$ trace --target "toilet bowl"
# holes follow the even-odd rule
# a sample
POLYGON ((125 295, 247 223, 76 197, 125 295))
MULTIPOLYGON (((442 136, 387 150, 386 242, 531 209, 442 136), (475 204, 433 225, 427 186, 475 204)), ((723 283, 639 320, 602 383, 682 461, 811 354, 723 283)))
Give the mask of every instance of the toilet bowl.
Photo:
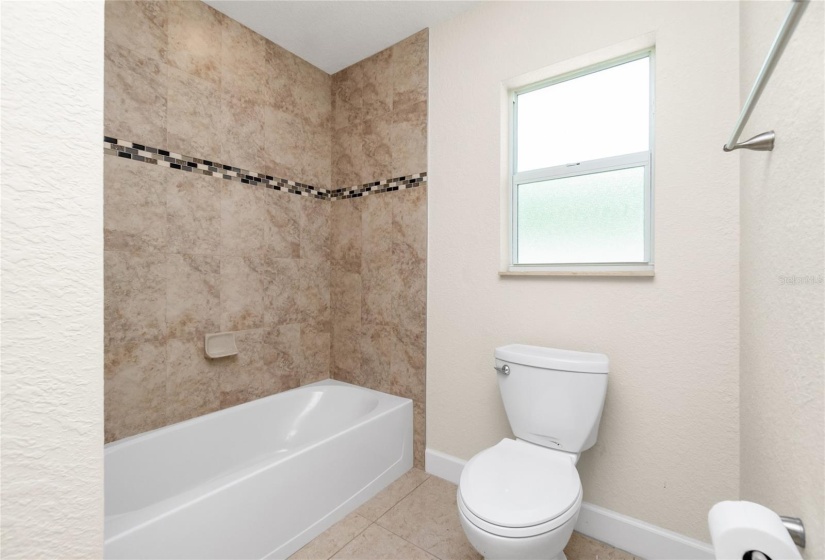
POLYGON ((477 454, 465 465, 460 478, 456 498, 461 524, 471 545, 487 559, 562 560, 566 558, 563 551, 571 536, 581 507, 583 491, 576 465, 580 452, 595 444, 606 389, 607 357, 603 355, 516 345, 496 349, 499 383, 509 420, 517 439, 506 438, 477 454))
POLYGON ((575 463, 575 456, 521 441, 505 439, 498 444, 478 454, 470 460, 463 470, 457 494, 460 519, 469 541, 485 558, 564 559, 563 550, 569 540, 577 519, 582 499, 582 489, 575 463))

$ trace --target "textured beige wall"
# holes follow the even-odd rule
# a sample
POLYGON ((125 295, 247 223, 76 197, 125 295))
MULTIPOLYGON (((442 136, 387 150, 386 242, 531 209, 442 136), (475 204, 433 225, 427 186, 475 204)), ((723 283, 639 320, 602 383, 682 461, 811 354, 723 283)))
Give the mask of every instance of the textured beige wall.
MULTIPOLYGON (((423 467, 425 414, 425 359, 427 218, 427 186, 334 201, 331 212, 331 241, 332 377, 414 400, 415 463, 423 467)), ((425 172, 427 152, 427 58, 428 35, 426 29, 373 56, 333 75, 333 181, 339 188, 425 172)))
MULTIPOLYGON (((329 202, 107 155, 105 159, 105 386, 106 442, 329 377, 330 329, 329 306, 329 202), (240 355, 219 360, 204 359, 203 334, 236 330, 240 355)), ((321 187, 330 185, 331 77, 201 2, 157 2, 107 1, 106 6, 105 135, 321 187)))
POLYGON ((586 501, 707 541, 706 512, 716 501, 737 498, 739 489, 738 349, 738 224, 739 168, 737 158, 720 150, 739 111, 738 4, 730 2, 562 2, 488 3, 430 30, 429 213, 427 447, 466 459, 510 434, 492 367, 494 347, 513 342, 604 352, 612 359, 609 385, 598 445, 584 454, 579 464, 586 501), (654 32, 656 47, 655 238, 656 277, 652 279, 616 278, 499 278, 500 192, 507 173, 502 144, 507 126, 502 114, 502 81, 654 32))
MULTIPOLYGON (((825 559, 825 382, 824 359, 825 333, 823 311, 825 262, 823 258, 825 207, 822 194, 825 189, 825 75, 823 2, 811 2, 744 132, 744 138, 773 128, 777 134, 776 148, 772 153, 741 152, 741 340, 741 498, 766 505, 778 513, 802 517, 809 536, 804 558, 825 559), (782 277, 817 278, 815 283, 782 284, 782 277)), ((742 2, 740 11, 741 99, 746 96, 789 6, 784 2, 742 2)))
POLYGON ((2 103, 2 315, 2 371, 0 378, 2 433, 0 440, 0 543, 3 559, 90 559, 103 557, 103 447, 102 202, 103 194, 101 141, 103 89, 103 4, 98 2, 2 2, 2 66, 0 92, 2 103))

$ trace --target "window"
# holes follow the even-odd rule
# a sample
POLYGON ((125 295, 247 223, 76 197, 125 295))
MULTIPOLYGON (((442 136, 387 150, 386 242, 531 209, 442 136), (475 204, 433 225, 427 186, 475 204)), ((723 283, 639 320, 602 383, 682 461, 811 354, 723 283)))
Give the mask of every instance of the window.
POLYGON ((527 87, 513 92, 512 225, 510 272, 652 273, 652 221, 651 152, 653 123, 652 50, 637 54, 527 87))

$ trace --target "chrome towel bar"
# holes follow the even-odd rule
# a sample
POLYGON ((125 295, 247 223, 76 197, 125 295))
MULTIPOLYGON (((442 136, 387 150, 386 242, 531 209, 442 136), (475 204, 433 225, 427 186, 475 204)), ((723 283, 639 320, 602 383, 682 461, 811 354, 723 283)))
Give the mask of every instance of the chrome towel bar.
POLYGON ((759 99, 801 16, 808 4, 808 0, 792 0, 792 5, 772 45, 749 94, 729 141, 724 145, 723 150, 729 152, 738 149, 769 151, 773 149, 775 137, 774 131, 762 133, 741 143, 738 140, 759 99))

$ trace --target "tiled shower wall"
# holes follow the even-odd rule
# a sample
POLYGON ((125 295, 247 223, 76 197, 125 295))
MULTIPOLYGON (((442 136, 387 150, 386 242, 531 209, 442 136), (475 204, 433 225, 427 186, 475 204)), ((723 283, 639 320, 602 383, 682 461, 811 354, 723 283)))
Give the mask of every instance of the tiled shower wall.
MULTIPOLYGON (((415 464, 423 466, 425 427, 427 184, 415 188, 380 194, 363 193, 353 198, 333 202, 331 213, 331 249, 332 377, 409 398, 414 400, 415 464)), ((425 30, 333 76, 333 184, 350 186, 426 172, 427 142, 428 34, 425 30)))
MULTIPOLYGON (((329 377, 330 327, 329 308, 329 201, 114 156, 105 157, 105 426, 107 442, 329 377), (239 356, 212 361, 204 359, 203 334, 227 330, 238 331, 239 356)), ((105 135, 117 139, 322 187, 330 185, 330 152, 331 80, 330 76, 200 2, 106 2, 105 135)))
POLYGON ((111 441, 328 377, 340 379, 411 398, 415 401, 416 463, 423 466, 426 238, 427 31, 420 33, 332 77, 202 3, 111 1, 106 2, 106 40, 105 159, 106 441, 111 441), (203 334, 226 330, 237 331, 239 356, 213 361, 203 357, 203 334), (284 185, 278 178, 305 184, 284 185))

